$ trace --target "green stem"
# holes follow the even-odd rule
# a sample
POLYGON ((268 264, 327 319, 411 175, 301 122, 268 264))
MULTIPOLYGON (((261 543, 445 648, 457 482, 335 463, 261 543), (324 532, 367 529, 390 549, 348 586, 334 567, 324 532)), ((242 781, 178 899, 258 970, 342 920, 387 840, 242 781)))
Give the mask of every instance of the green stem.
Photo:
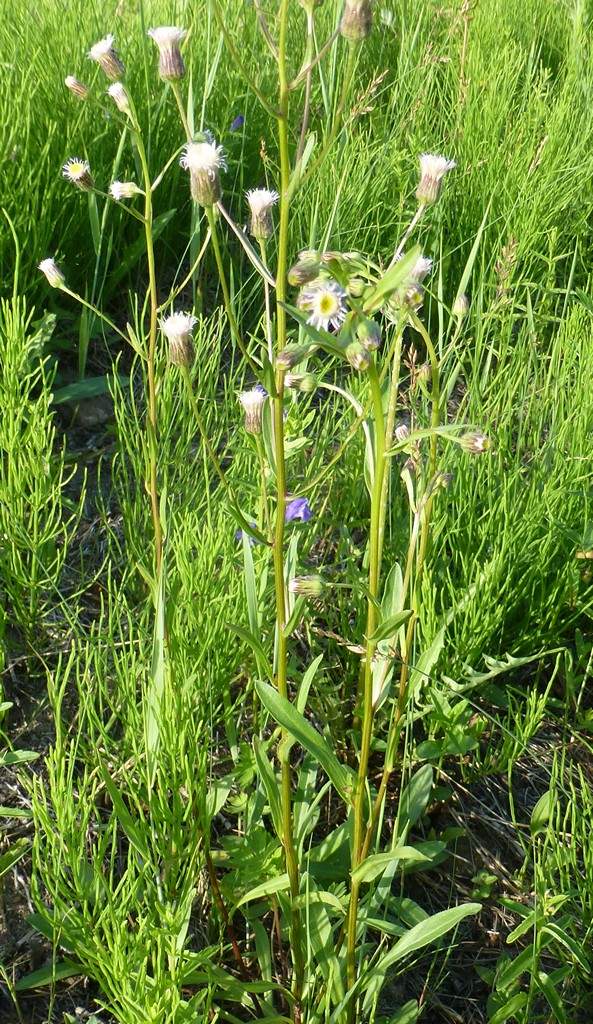
MULTIPOLYGON (((380 578, 380 554, 382 498, 386 464, 385 431, 382 390, 375 362, 369 367, 369 378, 373 397, 375 445, 371 505, 369 577, 369 594, 366 629, 366 651, 362 708, 362 730, 356 789, 354 798, 352 866, 353 870, 360 864, 363 856, 364 826, 368 767, 372 738, 374 714, 373 703, 373 660, 377 643, 371 639, 377 628, 377 611, 376 602, 379 598, 380 578)), ((358 881, 352 881, 349 902, 346 934, 347 938, 347 990, 353 989, 356 979, 356 943, 359 885, 358 881)), ((352 999, 347 1012, 348 1024, 353 1024, 356 1013, 356 1001, 352 999)))
POLYGON ((205 211, 209 226, 213 248, 223 295, 224 303, 232 335, 237 343, 240 350, 253 372, 258 376, 258 369, 246 350, 233 310, 223 262, 219 243, 214 210, 212 206, 206 206, 205 211))
MULTIPOLYGON (((287 339, 286 295, 288 260, 288 242, 290 199, 288 192, 291 175, 288 132, 289 94, 286 69, 289 0, 281 0, 278 50, 279 105, 276 114, 278 121, 278 139, 280 162, 280 203, 276 295, 277 348, 280 352, 285 346, 287 339)), ((275 376, 274 417, 274 437, 277 484, 278 491, 274 543, 273 547, 277 630, 277 687, 280 694, 287 698, 287 640, 283 631, 287 616, 283 549, 287 490, 284 442, 283 404, 284 390, 284 373, 279 369, 275 376)), ((290 881, 291 907, 291 947, 293 962, 292 991, 296 1001, 291 1010, 295 1022, 301 1018, 300 1001, 302 997, 304 980, 304 966, 300 915, 297 903, 300 888, 299 869, 293 835, 291 770, 289 758, 283 758, 281 768, 282 835, 287 873, 290 881)), ((282 729, 283 741, 288 738, 287 730, 282 729)))
MULTIPOLYGON (((271 316, 270 295, 270 286, 265 276, 263 279, 264 289, 265 311, 265 323, 268 357, 271 364, 273 364, 273 342, 271 316)), ((264 265, 267 265, 266 240, 262 237, 259 242, 261 258, 264 265)))
POLYGON ((352 42, 350 46, 346 71, 344 78, 340 97, 332 125, 328 136, 319 154, 307 171, 300 179, 299 183, 299 187, 303 185, 321 165, 333 143, 342 125, 342 119, 358 53, 358 45, 352 42))
MULTIPOLYGON (((416 569, 413 592, 410 597, 411 616, 406 630, 405 649, 402 653, 402 663, 399 682, 397 706, 388 737, 382 776, 367 831, 363 848, 363 857, 367 855, 375 826, 379 816, 390 776, 394 767, 399 725, 405 710, 406 694, 410 660, 416 622, 418 617, 420 587, 427 553, 432 507, 438 482, 437 473, 437 435, 434 431, 430 437, 429 467, 430 474, 427 489, 415 514, 402 593, 402 609, 410 582, 414 553, 419 532, 420 539, 416 561, 416 569)), ((431 338, 416 314, 410 313, 410 319, 425 341, 431 364, 432 376, 432 404, 431 427, 436 431, 439 425, 439 400, 440 396, 438 359, 431 338)), ((381 681, 383 682, 389 669, 389 663, 386 659, 381 681)), ((393 637, 392 646, 396 643, 398 637, 393 637)))
POLYGON ((401 239, 396 249, 388 268, 389 269, 396 263, 403 251, 405 245, 410 235, 422 216, 426 208, 424 205, 420 205, 417 210, 404 234, 401 239))
MULTIPOLYGON (((401 317, 397 327, 396 341, 393 352, 387 415, 385 430, 385 451, 389 451, 393 441, 397 403, 399 391, 399 380, 402 343, 402 322, 401 317)), ((379 562, 381 562, 382 556, 385 530, 386 514, 391 473, 391 460, 389 460, 387 470, 384 475, 381 503, 379 530, 379 562)))
MULTIPOLYGON (((432 381, 431 403, 432 407, 431 426, 434 431, 438 428, 440 415, 439 409, 440 401, 439 362, 433 343, 423 323, 414 312, 410 312, 410 319, 415 328, 421 335, 425 343, 430 360, 432 381)), ((433 478, 436 472, 437 464, 437 446, 438 438, 436 432, 431 435, 430 442, 429 481, 433 478)))
POLYGON ((159 572, 162 558, 162 533, 159 510, 157 471, 158 438, 157 427, 155 366, 158 307, 158 299, 152 227, 153 212, 151 183, 146 152, 135 112, 132 108, 133 132, 142 169, 145 191, 144 216, 149 285, 150 316, 147 364, 149 399, 147 426, 150 470, 149 486, 155 541, 155 557, 157 576, 159 572))
POLYGON ((255 439, 257 448, 260 473, 261 487, 261 493, 263 512, 262 518, 260 522, 260 529, 263 529, 264 522, 268 533, 268 537, 272 537, 272 528, 270 516, 266 477, 266 462, 264 449, 263 438, 261 434, 257 434, 255 439))
POLYGON ((261 105, 271 117, 276 117, 278 113, 269 102, 248 73, 237 49, 235 45, 231 34, 228 30, 225 20, 219 5, 218 0, 209 0, 212 9, 219 27, 232 58, 233 62, 248 86, 249 86, 257 97, 261 105))
POLYGON ((183 127, 186 135, 187 141, 191 144, 193 137, 188 122, 185 109, 183 104, 179 82, 177 81, 171 82, 171 87, 175 97, 183 127))
POLYGON ((90 310, 102 320, 127 343, 129 343, 129 339, 127 335, 118 328, 109 317, 105 315, 102 311, 78 294, 67 287, 66 285, 62 284, 60 290, 68 295, 90 310))
POLYGON ((225 475, 220 465, 218 458, 205 429, 196 401, 189 373, 189 368, 185 365, 181 365, 180 370, 183 377, 192 408, 201 436, 215 470, 225 489, 229 498, 233 504, 236 504, 236 499, 225 475))

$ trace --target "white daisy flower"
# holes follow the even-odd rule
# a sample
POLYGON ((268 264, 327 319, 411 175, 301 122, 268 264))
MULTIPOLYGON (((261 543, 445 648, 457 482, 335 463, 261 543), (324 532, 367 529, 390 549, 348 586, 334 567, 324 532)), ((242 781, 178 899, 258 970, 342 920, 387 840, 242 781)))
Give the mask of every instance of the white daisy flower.
POLYGON ((299 308, 309 312, 308 323, 318 329, 329 330, 330 326, 337 330, 341 327, 346 317, 347 309, 345 302, 348 293, 337 282, 320 280, 301 292, 297 301, 299 308))
POLYGON ((71 158, 63 165, 62 172, 63 176, 69 180, 79 190, 87 192, 92 191, 95 185, 94 180, 90 172, 90 167, 88 161, 77 158, 71 158))

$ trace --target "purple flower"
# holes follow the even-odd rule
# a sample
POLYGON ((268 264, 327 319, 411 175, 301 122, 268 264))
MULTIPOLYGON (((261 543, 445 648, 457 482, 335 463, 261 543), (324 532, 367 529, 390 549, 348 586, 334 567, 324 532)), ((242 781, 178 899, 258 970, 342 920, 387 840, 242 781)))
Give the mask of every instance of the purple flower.
POLYGON ((307 498, 303 497, 297 497, 292 499, 287 503, 285 513, 285 522, 289 522, 296 519, 306 522, 312 518, 312 512, 307 498))
MULTIPOLYGON (((299 519, 303 522, 307 522, 312 519, 312 512, 307 498, 303 497, 297 497, 290 500, 287 504, 285 510, 285 522, 299 519)), ((241 541, 243 537, 243 532, 240 528, 235 534, 236 540, 241 541)), ((252 546, 258 545, 258 541, 250 537, 249 540, 252 546)), ((255 523, 250 524, 255 527, 255 523)))
POLYGON ((233 132, 239 129, 243 126, 245 118, 241 113, 233 121, 230 126, 230 131, 233 132))

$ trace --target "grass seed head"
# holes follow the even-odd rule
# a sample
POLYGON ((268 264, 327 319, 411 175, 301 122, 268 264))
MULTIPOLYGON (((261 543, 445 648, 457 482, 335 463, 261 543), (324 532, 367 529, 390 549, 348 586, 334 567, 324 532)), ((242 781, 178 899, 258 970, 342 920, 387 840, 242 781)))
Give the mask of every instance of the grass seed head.
POLYGON ((195 354, 192 337, 194 327, 197 322, 197 318, 191 314, 183 312, 175 312, 161 319, 160 324, 161 330, 169 342, 169 358, 172 363, 179 366, 190 366, 194 360, 195 354))
POLYGON ((114 35, 107 35, 105 38, 93 45, 87 55, 91 59, 97 62, 104 72, 107 77, 112 81, 117 81, 125 76, 125 68, 118 54, 113 45, 114 41, 114 35))
POLYGON ((148 30, 149 37, 153 39, 159 50, 159 65, 158 72, 161 79, 167 82, 174 82, 182 79, 187 75, 180 49, 180 44, 186 34, 186 30, 171 26, 169 27, 163 26, 148 30))

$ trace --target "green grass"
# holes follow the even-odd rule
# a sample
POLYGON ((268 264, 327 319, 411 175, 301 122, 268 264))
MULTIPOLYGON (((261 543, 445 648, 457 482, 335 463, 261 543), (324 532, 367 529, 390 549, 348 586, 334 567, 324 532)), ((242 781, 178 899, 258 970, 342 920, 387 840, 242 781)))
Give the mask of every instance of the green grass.
MULTIPOLYGON (((262 661, 247 632, 258 635, 268 663, 275 656, 273 571, 266 545, 244 548, 178 373, 159 346, 156 367, 159 419, 157 465, 164 536, 162 574, 155 572, 149 495, 145 363, 65 293, 49 290, 36 264, 55 255, 71 287, 105 310, 119 329, 142 327, 147 277, 142 225, 98 196, 102 244, 95 246, 87 199, 61 177, 61 166, 72 154, 87 157, 100 188, 137 175, 133 151, 113 117, 71 97, 62 80, 73 73, 104 91, 105 81, 84 54, 106 32, 114 32, 137 104, 153 177, 184 141, 172 93, 157 80, 154 44, 142 38, 142 25, 182 24, 191 31, 185 49, 195 128, 210 127, 228 155, 223 200, 239 225, 247 218, 243 191, 258 184, 277 188, 280 157, 274 122, 258 104, 228 55, 206 1, 104 4, 4 1, 0 15, 0 48, 7 55, 0 134, 4 171, 0 243, 0 405, 1 635, 4 652, 3 757, 20 744, 19 693, 26 677, 55 722, 55 737, 41 773, 21 770, 22 810, 30 796, 34 924, 50 944, 53 965, 32 979, 9 947, 1 972, 24 1020, 28 988, 80 973, 92 979, 99 1007, 121 1024, 289 1018, 289 1006, 271 994, 284 969, 290 917, 283 853, 273 826, 280 764, 272 755, 279 730, 265 708, 262 661), (88 440, 57 415, 51 392, 83 374, 102 377, 113 395, 115 420, 88 440), (252 1001, 231 947, 234 933, 261 990, 252 1001), (226 926, 219 901, 233 911, 235 933, 226 926), (74 465, 88 488, 67 482, 74 465)), ((585 2, 479 0, 466 21, 462 5, 376 0, 373 34, 361 51, 349 99, 358 111, 295 201, 287 237, 291 262, 304 247, 361 252, 386 266, 415 209, 418 154, 442 151, 458 164, 411 240, 435 261, 421 314, 439 353, 444 417, 491 436, 491 451, 475 457, 441 437, 438 465, 454 479, 437 495, 400 747, 405 767, 391 782, 380 843, 449 843, 446 861, 431 846, 429 868, 390 866, 364 897, 361 1020, 388 1023, 434 1019, 440 1002, 461 1010, 447 975, 464 978, 462 942, 474 941, 472 1022, 585 1021, 591 984, 593 880, 589 838, 593 814, 590 770, 591 552, 590 405, 593 388, 590 205, 591 12, 585 2), (468 859, 496 880, 471 897, 472 871, 453 861, 453 844, 474 841, 451 833, 449 778, 462 801, 490 782, 507 795, 505 827, 515 838, 501 854, 497 839, 471 847, 468 859), (495 959, 465 921, 446 960, 442 946, 381 966, 402 933, 472 897, 483 901, 483 930, 505 913, 495 959), (462 283, 472 305, 457 334, 448 312, 462 283), (525 771, 536 779, 527 796, 515 780, 525 771), (426 899, 422 879, 435 877, 435 900, 426 899), (374 971, 389 982, 380 997, 374 971)), ((316 656, 324 656, 306 703, 308 720, 341 762, 355 763, 360 741, 352 715, 361 659, 347 650, 365 642, 368 496, 360 431, 333 472, 308 489, 314 520, 288 525, 289 576, 315 573, 347 585, 303 610, 288 650, 289 695, 298 703, 303 674, 316 656)), ((338 935, 349 882, 348 845, 339 798, 316 800, 327 777, 297 743, 293 749, 296 834, 304 870, 299 900, 312 983, 303 1008, 306 1022, 345 1021, 338 935), (315 1001, 323 990, 335 1015, 315 1001)), ((244 432, 237 393, 255 382, 230 336, 211 252, 174 308, 201 308, 190 378, 204 425, 245 519, 258 519, 260 484, 256 452, 244 432)), ((287 435, 307 438, 288 460, 288 491, 298 495, 334 454, 355 419, 351 404, 322 389, 288 402, 287 435)), ((200 215, 195 237, 187 178, 176 160, 155 194, 155 213, 164 223, 155 245, 160 302, 186 273, 207 229, 200 215)), ((234 236, 220 223, 233 306, 251 354, 265 337, 261 280, 234 236)), ((252 6, 229 0, 225 25, 263 94, 275 103, 276 75, 252 6)), ((324 62, 312 94, 312 126, 320 150, 338 101, 345 60, 343 47, 324 62)), ((386 569, 407 556, 411 514, 395 456, 384 555, 386 569)), ((367 405, 369 379, 333 363, 327 377, 367 405)), ((289 19, 289 64, 298 71, 303 12, 294 2, 289 19)), ((430 425, 430 403, 405 385, 401 410, 430 425)), ((317 14, 319 39, 336 25, 341 4, 328 0, 317 14)), ((394 698, 381 708, 373 764, 377 774, 394 698)), ((295 99, 289 127, 290 146, 298 142, 301 104, 295 99)), ((63 1020, 58 997, 44 1012, 48 1024, 63 1020)), ((8 841, 19 843, 19 818, 9 817, 8 841)), ((425 360, 421 337, 406 334, 425 360)))

